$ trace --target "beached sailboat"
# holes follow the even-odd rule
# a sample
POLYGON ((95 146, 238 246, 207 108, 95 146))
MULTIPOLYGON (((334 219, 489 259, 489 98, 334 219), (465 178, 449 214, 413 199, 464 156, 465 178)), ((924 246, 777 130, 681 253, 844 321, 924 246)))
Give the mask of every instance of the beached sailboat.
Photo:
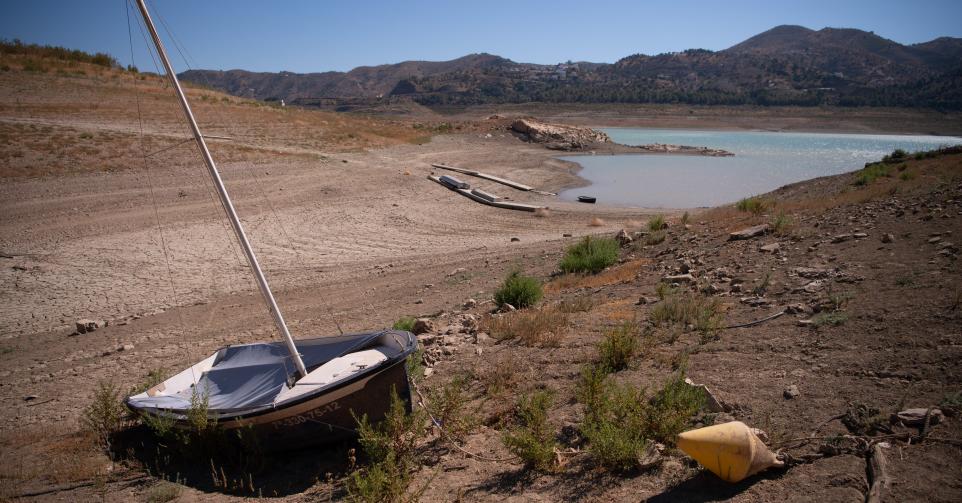
POLYGON ((410 332, 390 330, 297 340, 293 339, 249 242, 148 11, 144 0, 136 1, 168 77, 175 90, 232 228, 252 270, 261 293, 284 341, 235 345, 222 348, 203 360, 144 392, 128 397, 125 404, 136 413, 172 420, 177 427, 190 428, 188 414, 196 412, 198 397, 202 398, 208 418, 225 429, 250 427, 263 443, 273 448, 297 447, 336 440, 355 433, 356 417, 367 415, 370 420, 377 421, 389 410, 392 389, 410 406, 410 394, 405 360, 416 348, 417 340, 410 332))

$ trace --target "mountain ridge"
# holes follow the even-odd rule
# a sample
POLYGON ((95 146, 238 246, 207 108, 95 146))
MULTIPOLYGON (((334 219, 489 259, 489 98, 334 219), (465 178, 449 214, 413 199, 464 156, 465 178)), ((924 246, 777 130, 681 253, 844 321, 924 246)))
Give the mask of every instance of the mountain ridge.
POLYGON ((962 99, 957 76, 962 67, 962 38, 944 37, 906 46, 870 32, 852 28, 824 28, 817 30, 795 25, 779 25, 721 51, 697 49, 653 55, 632 54, 612 63, 571 62, 548 65, 516 62, 496 55, 478 52, 447 61, 404 61, 392 64, 358 67, 346 72, 305 73, 190 70, 179 75, 184 79, 216 88, 235 95, 305 105, 334 105, 346 103, 371 103, 386 99, 412 100, 423 105, 469 105, 494 103, 553 102, 603 103, 657 103, 787 105, 903 106, 962 109, 962 99))

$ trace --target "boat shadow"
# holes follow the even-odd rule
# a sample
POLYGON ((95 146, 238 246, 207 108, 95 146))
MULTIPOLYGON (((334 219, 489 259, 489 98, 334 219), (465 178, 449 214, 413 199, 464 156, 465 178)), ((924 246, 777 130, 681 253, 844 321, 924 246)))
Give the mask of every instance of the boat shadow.
MULTIPOLYGON (((122 460, 156 478, 171 481, 207 493, 217 493, 241 496, 282 497, 301 493, 326 481, 336 480, 350 470, 350 459, 359 446, 354 439, 327 445, 280 452, 273 452, 256 442, 239 439, 234 432, 223 432, 204 438, 160 438, 146 426, 136 426, 120 433, 113 443, 113 451, 116 459, 122 460)), ((333 499, 344 497, 343 490, 334 484, 327 484, 333 499)))

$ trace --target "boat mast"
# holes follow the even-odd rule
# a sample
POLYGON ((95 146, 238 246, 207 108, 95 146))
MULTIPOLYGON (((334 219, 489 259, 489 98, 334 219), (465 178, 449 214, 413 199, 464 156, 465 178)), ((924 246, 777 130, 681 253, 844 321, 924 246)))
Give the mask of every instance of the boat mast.
POLYGON ((293 359, 300 377, 306 376, 307 372, 283 317, 278 307, 265 277, 260 267, 215 164, 191 110, 183 90, 173 69, 147 9, 145 0, 137 0, 139 8, 161 59, 168 77, 176 91, 188 122, 199 147, 234 232, 254 273, 257 283, 277 327, 284 337, 286 345, 293 359))

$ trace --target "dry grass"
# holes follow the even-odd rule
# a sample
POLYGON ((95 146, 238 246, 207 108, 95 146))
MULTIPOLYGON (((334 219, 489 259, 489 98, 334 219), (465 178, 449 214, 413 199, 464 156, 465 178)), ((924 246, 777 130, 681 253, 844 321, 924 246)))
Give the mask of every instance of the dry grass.
POLYGON ((36 487, 90 480, 105 477, 111 464, 110 460, 98 449, 96 439, 92 433, 73 430, 65 426, 48 425, 7 433, 0 437, 0 449, 4 453, 0 458, 0 499, 9 497, 28 487, 36 487))
POLYGON ((518 339, 525 346, 550 347, 558 347, 568 321, 567 315, 556 306, 546 306, 539 309, 532 309, 487 317, 482 320, 481 329, 487 332, 494 338, 500 340, 518 339))
POLYGON ((634 281, 638 275, 651 261, 647 259, 637 259, 625 263, 619 266, 613 267, 594 275, 567 274, 559 277, 546 284, 544 288, 546 293, 555 293, 567 290, 587 288, 595 288, 634 281))
POLYGON ((603 219, 596 217, 595 217, 590 220, 588 225, 592 227, 601 227, 605 225, 605 221, 603 219))
POLYGON ((635 304, 635 299, 631 298, 619 299, 597 306, 594 311, 608 320, 617 321, 626 321, 635 319, 638 314, 638 310, 635 304))

